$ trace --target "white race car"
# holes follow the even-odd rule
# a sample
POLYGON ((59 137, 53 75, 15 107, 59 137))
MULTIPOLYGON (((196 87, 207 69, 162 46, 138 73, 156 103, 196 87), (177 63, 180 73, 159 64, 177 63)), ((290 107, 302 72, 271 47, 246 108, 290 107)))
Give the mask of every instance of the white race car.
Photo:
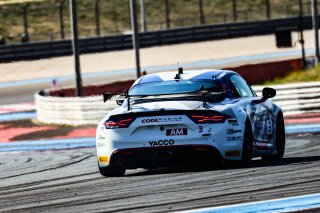
MULTIPOLYGON (((141 76, 123 96, 119 96, 115 99, 120 106, 109 113, 106 117, 102 119, 97 128, 96 143, 99 171, 103 176, 122 176, 127 169, 198 165, 212 165, 218 161, 230 160, 248 162, 254 157, 262 157, 262 159, 275 160, 283 158, 285 146, 285 136, 282 110, 269 99, 276 95, 276 91, 271 88, 263 88, 263 97, 258 97, 252 89, 242 77, 233 71, 219 70, 201 70, 184 72, 180 67, 179 72, 166 72, 141 76)), ((104 98, 106 102, 112 95, 105 93, 104 98)))

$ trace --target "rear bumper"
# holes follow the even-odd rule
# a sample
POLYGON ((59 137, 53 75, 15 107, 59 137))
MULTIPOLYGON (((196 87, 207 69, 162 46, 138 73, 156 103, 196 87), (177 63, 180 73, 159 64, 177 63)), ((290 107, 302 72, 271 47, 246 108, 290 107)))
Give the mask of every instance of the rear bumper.
POLYGON ((116 161, 122 164, 126 169, 146 168, 169 167, 181 166, 196 165, 211 165, 218 162, 222 162, 223 158, 220 153, 215 147, 208 145, 184 145, 180 146, 176 146, 154 147, 136 148, 122 149, 114 151, 110 159, 111 164, 116 161))

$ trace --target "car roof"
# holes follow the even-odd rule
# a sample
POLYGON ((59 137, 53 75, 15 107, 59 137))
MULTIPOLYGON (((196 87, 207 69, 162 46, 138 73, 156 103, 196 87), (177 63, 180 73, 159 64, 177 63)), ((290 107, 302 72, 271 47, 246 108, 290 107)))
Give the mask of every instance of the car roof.
MULTIPOLYGON (((185 71, 180 75, 180 79, 183 80, 204 80, 221 79, 226 76, 231 74, 235 74, 235 72, 227 70, 207 69, 203 70, 193 70, 185 71)), ((155 82, 166 81, 174 80, 174 79, 178 73, 178 71, 173 71, 169 72, 162 72, 143 76, 139 79, 136 81, 135 85, 155 82)))

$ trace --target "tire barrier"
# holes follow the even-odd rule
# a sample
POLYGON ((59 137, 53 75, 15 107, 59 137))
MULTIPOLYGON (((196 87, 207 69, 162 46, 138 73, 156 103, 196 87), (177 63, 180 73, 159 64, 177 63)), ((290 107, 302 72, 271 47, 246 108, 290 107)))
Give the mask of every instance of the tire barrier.
POLYGON ((37 118, 40 122, 54 124, 77 125, 97 125, 98 123, 106 114, 117 106, 115 101, 109 101, 105 103, 103 101, 103 96, 75 97, 59 97, 43 96, 39 94, 35 94, 35 100, 37 112, 37 118))
MULTIPOLYGON (((269 85, 265 87, 271 87, 277 90, 277 94, 272 100, 283 109, 284 115, 288 115, 305 113, 318 112, 320 111, 320 82, 312 82, 308 83, 300 83, 281 85, 269 85)), ((257 93, 258 97, 262 95, 262 89, 266 86, 254 86, 253 88, 257 93)))

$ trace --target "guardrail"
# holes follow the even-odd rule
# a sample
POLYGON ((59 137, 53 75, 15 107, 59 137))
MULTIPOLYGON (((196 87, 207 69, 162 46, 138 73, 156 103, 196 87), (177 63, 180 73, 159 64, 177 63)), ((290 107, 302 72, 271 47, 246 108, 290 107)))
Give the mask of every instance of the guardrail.
MULTIPOLYGON (((298 18, 284 18, 282 19, 278 19, 246 22, 199 26, 164 30, 139 33, 140 39, 140 46, 143 47, 191 42, 222 39, 229 38, 258 35, 270 34, 274 33, 277 28, 287 28, 296 29, 298 24, 298 18)), ((31 60, 59 56, 71 55, 72 53, 71 40, 64 40, 62 41, 58 41, 30 43, 14 45, 0 46, 0 62, 7 62, 21 60, 31 60)), ((132 38, 131 33, 127 35, 119 35, 111 36, 80 39, 80 53, 89 53, 116 50, 132 49, 132 38)), ((310 16, 303 17, 303 24, 305 29, 312 29, 312 20, 310 16)))
MULTIPOLYGON (((42 96, 36 93, 35 98, 38 120, 45 123, 63 124, 72 125, 97 125, 98 123, 106 114, 117 106, 115 101, 111 100, 104 104, 102 96, 93 96, 80 98, 78 97, 58 97, 42 96)), ((305 83, 268 86, 277 89, 277 96, 272 100, 282 108, 285 116, 288 115, 312 112, 320 112, 320 82, 316 82, 312 83, 305 83)), ((253 86, 254 89, 260 97, 261 96, 261 92, 264 86, 253 86)))
MULTIPOLYGON (((272 100, 277 104, 283 109, 285 115, 297 114, 311 112, 320 112, 320 82, 311 82, 309 83, 301 83, 282 85, 273 85, 267 86, 273 88, 277 90, 277 95, 272 100)), ((254 86, 253 88, 257 93, 260 97, 263 87, 264 86, 254 86)))

